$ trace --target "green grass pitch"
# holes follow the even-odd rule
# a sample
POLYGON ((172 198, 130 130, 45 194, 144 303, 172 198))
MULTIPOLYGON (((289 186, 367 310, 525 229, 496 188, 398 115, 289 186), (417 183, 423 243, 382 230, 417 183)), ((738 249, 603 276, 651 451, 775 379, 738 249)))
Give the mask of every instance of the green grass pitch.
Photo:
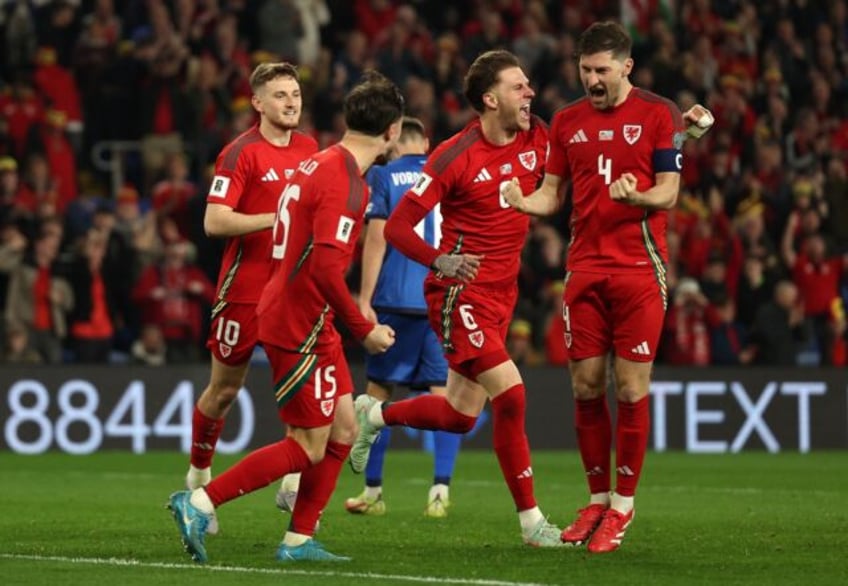
MULTIPOLYGON (((129 454, 105 453, 83 457, 54 454, 34 457, 0 454, 0 584, 213 585, 226 584, 323 585, 457 584, 470 586, 700 584, 848 584, 848 488, 848 458, 844 452, 770 455, 758 452, 724 456, 699 456, 676 453, 649 454, 637 500, 637 515, 618 553, 590 556, 584 548, 541 550, 522 546, 514 512, 493 453, 461 452, 451 492, 452 505, 448 519, 427 519, 423 513, 432 466, 427 453, 389 451, 384 488, 389 514, 380 518, 349 516, 341 503, 361 490, 362 479, 344 468, 333 499, 324 514, 318 537, 330 551, 354 557, 352 563, 280 565, 272 559, 288 518, 273 507, 274 485, 220 508, 221 534, 206 538, 211 563, 198 567, 183 553, 174 523, 163 506, 170 492, 179 488, 188 457, 174 453, 129 454)), ((537 452, 533 454, 538 502, 551 521, 564 526, 585 500, 585 485, 576 452, 537 452)), ((223 471, 235 458, 218 456, 214 470, 223 471)))

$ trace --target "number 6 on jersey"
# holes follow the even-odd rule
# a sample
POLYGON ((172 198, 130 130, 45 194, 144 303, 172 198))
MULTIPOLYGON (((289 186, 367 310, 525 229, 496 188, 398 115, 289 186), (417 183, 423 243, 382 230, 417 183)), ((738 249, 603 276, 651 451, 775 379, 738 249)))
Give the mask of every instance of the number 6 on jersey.
POLYGON ((272 257, 275 259, 283 259, 285 255, 287 241, 291 219, 290 213, 288 209, 289 203, 300 199, 300 186, 296 184, 289 184, 282 193, 279 202, 277 216, 273 229, 272 242, 273 240, 272 257))

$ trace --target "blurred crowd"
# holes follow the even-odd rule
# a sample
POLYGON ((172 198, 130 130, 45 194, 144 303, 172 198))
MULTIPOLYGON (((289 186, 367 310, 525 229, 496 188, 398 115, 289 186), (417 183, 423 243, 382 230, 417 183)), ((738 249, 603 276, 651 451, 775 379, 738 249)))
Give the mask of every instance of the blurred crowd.
MULTIPOLYGON (((222 246, 202 234, 202 218, 211 166, 220 148, 255 122, 247 77, 258 62, 286 59, 299 65, 305 99, 302 128, 325 146, 341 137, 341 98, 366 68, 377 68, 405 89, 409 113, 423 120, 436 142, 450 136, 476 115, 462 97, 462 79, 468 64, 483 50, 507 47, 520 57, 538 93, 533 109, 546 120, 560 106, 584 94, 573 55, 577 36, 591 21, 625 16, 635 37, 633 83, 674 100, 682 110, 699 101, 715 113, 715 129, 698 141, 687 141, 680 202, 670 218, 669 309, 659 363, 679 365, 845 365, 848 246, 848 7, 845 0, 661 0, 652 3, 627 0, 470 0, 454 3, 390 0, 7 0, 0 8, 0 287, 2 359, 9 362, 104 362, 173 363, 200 360, 222 246)), ((520 279, 521 297, 509 335, 509 349, 520 364, 566 363, 560 302, 569 230, 567 208, 553 217, 532 223, 520 279)), ((354 293, 359 280, 355 270, 348 278, 354 293)))

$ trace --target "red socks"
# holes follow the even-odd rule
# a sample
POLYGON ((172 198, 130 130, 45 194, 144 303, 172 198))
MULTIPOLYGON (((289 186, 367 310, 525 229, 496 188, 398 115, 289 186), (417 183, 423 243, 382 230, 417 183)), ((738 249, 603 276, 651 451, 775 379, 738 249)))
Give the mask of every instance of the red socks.
POLYGON ((505 480, 519 512, 536 507, 529 445, 525 431, 525 416, 526 406, 524 385, 519 383, 491 400, 493 416, 493 445, 505 480))
POLYGON ((387 425, 403 425, 418 429, 445 431, 456 433, 465 433, 471 430, 476 422, 476 418, 460 413, 453 408, 444 396, 424 394, 414 398, 386 404, 383 409, 382 415, 387 425))
POLYGON ((575 400, 575 423, 578 445, 586 474, 591 494, 610 492, 610 481, 611 421, 606 395, 588 400, 575 400))
POLYGON ((634 496, 639 479, 647 447, 650 425, 649 397, 647 396, 634 403, 618 402, 616 450, 616 464, 617 476, 616 493, 626 497, 634 496))
POLYGON ((196 468, 203 469, 211 466, 211 462, 215 452, 215 447, 223 429, 224 419, 212 419, 203 414, 195 404, 192 420, 192 441, 190 453, 190 464, 196 468))
POLYGON ((211 481, 205 488, 208 495, 216 508, 224 503, 268 485, 288 473, 302 471, 310 466, 309 456, 296 441, 287 438, 279 442, 257 449, 246 456, 232 467, 211 481))
POLYGON ((343 464, 351 449, 350 445, 329 441, 326 448, 324 460, 304 471, 301 477, 295 508, 289 526, 290 531, 309 536, 313 535, 315 527, 335 488, 343 464))

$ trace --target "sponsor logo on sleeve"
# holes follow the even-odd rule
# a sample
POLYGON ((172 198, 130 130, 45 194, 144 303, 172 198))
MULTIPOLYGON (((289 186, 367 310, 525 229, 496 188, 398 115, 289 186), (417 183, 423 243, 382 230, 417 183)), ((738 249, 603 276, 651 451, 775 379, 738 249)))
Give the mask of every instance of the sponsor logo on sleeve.
POLYGON ((429 186, 432 181, 432 177, 425 173, 421 173, 418 180, 415 184, 410 190, 418 196, 422 196, 429 186))
POLYGON ((354 224, 355 223, 353 219, 345 216, 340 216, 339 223, 337 229, 336 238, 337 240, 345 243, 349 243, 354 224))
POLYGON ((214 197, 224 198, 226 197, 230 181, 230 178, 217 175, 214 176, 210 187, 209 196, 214 197))
POLYGON ((673 147, 678 150, 682 148, 685 141, 687 137, 687 133, 684 131, 679 132, 675 132, 673 136, 673 147))

